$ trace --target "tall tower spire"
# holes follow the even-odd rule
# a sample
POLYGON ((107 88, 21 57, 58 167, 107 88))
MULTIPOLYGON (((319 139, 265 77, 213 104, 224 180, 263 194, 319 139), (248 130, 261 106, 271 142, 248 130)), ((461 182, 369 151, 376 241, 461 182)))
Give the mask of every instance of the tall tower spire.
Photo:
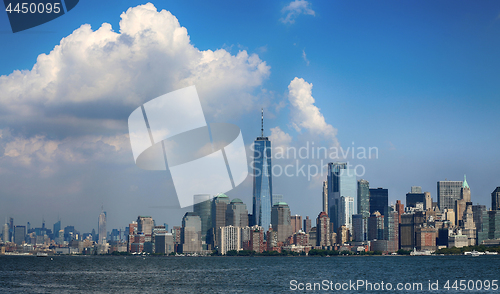
POLYGON ((261 108, 261 137, 264 137, 264 121, 263 112, 263 108, 261 108))

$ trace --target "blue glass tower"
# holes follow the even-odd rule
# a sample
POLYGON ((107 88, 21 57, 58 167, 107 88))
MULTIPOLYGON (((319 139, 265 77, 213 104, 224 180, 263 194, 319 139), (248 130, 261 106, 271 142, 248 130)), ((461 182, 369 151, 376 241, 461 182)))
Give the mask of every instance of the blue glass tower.
POLYGON ((272 196, 271 147, 271 141, 266 137, 264 137, 263 126, 263 110, 262 113, 262 123, 261 136, 257 138, 254 142, 253 175, 253 212, 254 224, 261 226, 266 230, 268 229, 271 222, 272 196))
MULTIPOLYGON (((357 182, 354 170, 350 169, 347 163, 337 163, 328 163, 327 185, 328 191, 328 214, 330 218, 330 221, 333 225, 335 233, 339 227, 346 224, 342 223, 341 212, 341 197, 352 197, 354 201, 353 206, 353 210, 356 210, 357 206, 357 182)), ((353 211, 353 215, 358 212, 353 211)))

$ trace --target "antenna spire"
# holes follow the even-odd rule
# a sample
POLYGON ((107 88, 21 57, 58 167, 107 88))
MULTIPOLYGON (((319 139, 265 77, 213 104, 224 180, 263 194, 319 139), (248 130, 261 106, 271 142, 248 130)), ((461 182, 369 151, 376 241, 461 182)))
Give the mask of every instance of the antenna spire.
POLYGON ((263 108, 261 108, 261 137, 264 137, 264 119, 263 112, 263 108))

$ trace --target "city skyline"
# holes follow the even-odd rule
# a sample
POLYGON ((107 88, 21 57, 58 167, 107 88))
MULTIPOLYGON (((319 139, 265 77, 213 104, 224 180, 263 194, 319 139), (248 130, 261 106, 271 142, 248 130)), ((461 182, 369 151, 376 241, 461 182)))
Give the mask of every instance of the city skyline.
MULTIPOLYGON (((467 173, 474 204, 490 205, 490 193, 496 186, 500 170, 494 159, 498 157, 496 130, 500 127, 495 111, 500 106, 498 76, 500 41, 500 3, 484 2, 480 5, 464 1, 449 4, 430 2, 408 3, 366 2, 362 4, 304 1, 236 3, 224 2, 223 9, 198 0, 193 4, 161 2, 145 4, 139 1, 120 2, 115 5, 93 1, 80 2, 70 13, 26 32, 11 34, 5 13, 0 14, 0 29, 2 33, 0 79, 0 175, 0 218, 12 217, 23 225, 29 221, 53 223, 59 219, 87 232, 97 228, 96 219, 102 204, 107 209, 107 227, 116 228, 129 221, 127 215, 155 215, 159 223, 176 223, 190 208, 180 209, 169 172, 152 174, 134 166, 127 130, 127 118, 134 109, 160 95, 192 85, 197 87, 207 123, 222 122, 239 126, 247 147, 259 136, 260 112, 263 107, 266 114, 266 135, 273 141, 273 148, 314 146, 329 148, 378 148, 377 158, 368 159, 338 158, 363 167, 372 188, 389 188, 389 204, 405 197, 411 186, 420 186, 436 200, 436 181, 459 180, 467 173)), ((322 194, 324 176, 307 177, 300 174, 294 177, 280 176, 273 179, 273 193, 282 195, 293 211, 315 218, 323 200, 313 196, 322 194)), ((250 175, 239 187, 227 193, 230 198, 238 198, 248 205, 252 202, 252 179, 250 175)), ((321 166, 317 158, 295 159, 273 158, 273 166, 285 167, 289 164, 321 166)))

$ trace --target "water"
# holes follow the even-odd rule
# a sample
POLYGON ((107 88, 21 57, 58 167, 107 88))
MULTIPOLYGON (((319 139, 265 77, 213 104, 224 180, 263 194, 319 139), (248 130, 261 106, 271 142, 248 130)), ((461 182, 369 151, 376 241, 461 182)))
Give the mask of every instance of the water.
POLYGON ((491 293, 500 293, 500 289, 487 291, 443 289, 446 280, 451 280, 450 288, 454 280, 490 280, 500 280, 500 256, 482 256, 478 257, 464 256, 404 256, 312 257, 184 257, 94 256, 61 256, 45 257, 23 256, 0 256, 0 293, 184 293, 281 293, 288 292, 311 293, 338 292, 331 291, 290 291, 290 280, 295 280, 299 283, 320 283, 324 280, 341 283, 360 280, 386 285, 391 282, 393 289, 399 283, 422 283, 423 290, 395 291, 367 291, 362 287, 355 290, 339 291, 343 293, 429 293, 428 284, 439 280, 439 290, 433 293, 462 293, 466 292, 491 293))

